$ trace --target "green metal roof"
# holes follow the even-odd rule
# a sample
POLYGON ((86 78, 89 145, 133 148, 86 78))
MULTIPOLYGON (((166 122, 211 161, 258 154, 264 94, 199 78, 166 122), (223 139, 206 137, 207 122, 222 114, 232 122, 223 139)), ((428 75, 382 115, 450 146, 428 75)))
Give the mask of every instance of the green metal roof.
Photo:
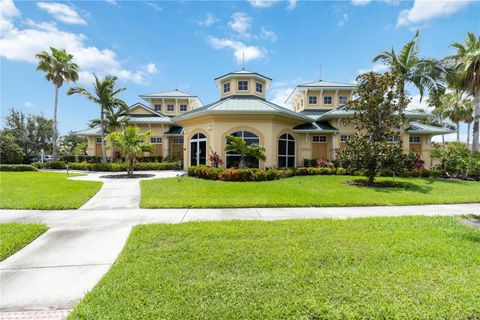
POLYGON ((128 123, 160 123, 173 124, 173 122, 170 117, 166 116, 150 115, 126 115, 124 116, 128 118, 128 123))
POLYGON ((316 121, 318 122, 305 123, 301 125, 295 127, 292 129, 296 132, 305 132, 303 133, 310 132, 319 132, 319 133, 323 132, 327 133, 328 132, 336 132, 339 130, 338 129, 332 126, 329 122, 325 121, 316 121))
POLYGON ((336 88, 355 89, 355 85, 350 83, 345 83, 329 81, 317 80, 319 81, 315 81, 302 84, 298 85, 298 87, 312 87, 327 88, 331 87, 336 88))
MULTIPOLYGON (((95 126, 95 127, 73 132, 75 135, 84 136, 96 136, 101 135, 101 130, 100 126, 95 126)), ((105 130, 105 134, 108 134, 108 131, 105 130)))
POLYGON ((327 112, 331 110, 327 109, 305 109, 300 112, 300 113, 305 115, 313 119, 314 120, 316 120, 321 116, 327 112))
POLYGON ((193 98, 198 96, 176 89, 175 90, 159 92, 155 93, 140 95, 141 98, 193 98))
POLYGON ((221 79, 226 77, 229 76, 242 75, 240 76, 249 75, 253 75, 258 76, 269 80, 273 80, 272 79, 256 72, 249 71, 244 69, 242 69, 237 71, 236 71, 225 74, 214 79, 215 80, 221 79))
MULTIPOLYGON (((353 117, 355 111, 351 109, 347 109, 345 105, 342 106, 327 112, 323 113, 318 119, 325 120, 338 118, 349 117, 353 117)), ((408 119, 423 119, 428 118, 431 116, 429 114, 421 112, 409 110, 405 110, 405 117, 408 119)))
POLYGON ((300 113, 295 112, 291 110, 275 104, 264 99, 254 96, 229 96, 231 97, 224 98, 213 103, 190 111, 177 116, 173 119, 174 121, 179 120, 196 117, 205 114, 279 114, 291 117, 299 120, 308 121, 312 121, 309 117, 300 113))
POLYGON ((169 136, 174 136, 183 135, 184 131, 184 128, 179 126, 172 126, 168 131, 164 133, 164 135, 169 136))
POLYGON ((454 131, 447 128, 428 125, 417 122, 410 122, 410 126, 409 127, 406 131, 410 133, 427 134, 439 135, 440 134, 448 134, 454 132, 454 131))

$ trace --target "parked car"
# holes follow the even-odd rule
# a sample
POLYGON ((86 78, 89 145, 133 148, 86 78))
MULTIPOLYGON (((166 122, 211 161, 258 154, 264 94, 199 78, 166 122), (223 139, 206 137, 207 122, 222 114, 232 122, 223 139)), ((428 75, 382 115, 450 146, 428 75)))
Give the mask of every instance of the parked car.
POLYGON ((52 162, 54 160, 53 155, 45 155, 44 158, 44 162, 52 162))

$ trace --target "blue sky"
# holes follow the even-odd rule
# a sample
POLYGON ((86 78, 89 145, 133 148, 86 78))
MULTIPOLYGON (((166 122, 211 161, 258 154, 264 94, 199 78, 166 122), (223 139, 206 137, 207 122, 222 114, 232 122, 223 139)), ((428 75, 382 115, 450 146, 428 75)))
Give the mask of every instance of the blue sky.
MULTIPOLYGON (((371 1, 365 0, 343 1, 273 1, 197 2, 83 1, 53 2, 13 2, 9 0, 0 0, 1 111, 3 117, 12 107, 28 113, 42 113, 51 117, 54 90, 52 85, 44 80, 42 73, 35 71, 35 53, 53 46, 66 49, 73 54, 81 69, 79 85, 90 87, 92 71, 101 75, 112 73, 120 78, 119 85, 128 88, 122 96, 128 105, 141 100, 137 95, 178 88, 198 95, 205 104, 217 100, 218 94, 213 79, 217 76, 243 67, 241 55, 245 54, 245 68, 273 77, 273 84, 269 92, 269 99, 281 104, 296 84, 319 79, 322 65, 322 79, 343 82, 352 82, 361 70, 384 70, 382 65, 372 65, 371 60, 374 55, 393 46, 399 48, 410 39, 418 27, 421 33, 421 52, 424 56, 440 58, 453 52, 449 44, 463 40, 468 31, 480 33, 480 1, 371 1)), ((66 96, 65 91, 72 84, 67 84, 61 90, 59 105, 59 128, 62 133, 85 128, 88 120, 98 116, 98 108, 81 97, 66 96)), ((418 100, 414 89, 410 93, 418 100)))

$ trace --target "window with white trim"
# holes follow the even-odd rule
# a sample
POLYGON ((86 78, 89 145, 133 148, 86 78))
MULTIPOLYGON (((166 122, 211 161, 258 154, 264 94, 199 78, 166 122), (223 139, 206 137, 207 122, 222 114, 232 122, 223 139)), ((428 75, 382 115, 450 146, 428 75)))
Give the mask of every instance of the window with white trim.
MULTIPOLYGON (((251 132, 245 130, 241 130, 230 134, 229 136, 233 136, 242 138, 247 145, 259 144, 259 137, 255 134, 251 132)), ((235 154, 231 152, 226 152, 225 163, 227 168, 234 167, 238 167, 240 162, 240 154, 235 154)), ((244 159, 247 167, 252 168, 259 168, 259 159, 252 157, 247 157, 244 159)), ((227 135, 226 144, 230 143, 227 135)))
POLYGON ((284 134, 279 137, 278 146, 278 168, 290 168, 295 167, 295 139, 289 134, 284 134))
POLYGON ((102 138, 101 137, 97 137, 96 139, 96 143, 99 144, 103 143, 102 142, 102 138))
POLYGON ((312 142, 315 143, 326 143, 327 141, 327 137, 322 135, 323 136, 318 135, 314 135, 313 137, 312 135, 312 142))
POLYGON ((349 136, 347 135, 341 135, 340 138, 341 143, 342 142, 346 142, 349 138, 349 136))
POLYGON ((330 96, 324 96, 324 104, 328 105, 332 104, 332 97, 330 96))
POLYGON ((259 93, 263 93, 263 85, 260 83, 256 83, 256 92, 259 93))
POLYGON ((173 138, 173 139, 172 143, 176 145, 181 145, 179 144, 183 145, 184 143, 184 139, 183 137, 179 137, 177 138, 173 138))
POLYGON ((150 140, 151 143, 154 144, 162 144, 162 138, 160 137, 151 137, 150 140))
POLYGON ((223 86, 223 92, 226 93, 230 92, 230 83, 228 82, 226 83, 224 83, 223 86))
POLYGON ((187 105, 185 104, 181 104, 180 107, 180 111, 183 112, 187 111, 187 105))
POLYGON ((412 144, 421 144, 421 137, 419 136, 410 136, 409 139, 409 143, 412 144))
POLYGON ((348 100, 347 96, 340 96, 339 99, 339 104, 342 105, 346 104, 348 101, 348 100))
POLYGON ((248 89, 248 81, 241 80, 239 81, 238 82, 238 90, 241 91, 247 91, 248 89))
POLYGON ((386 140, 388 143, 394 143, 396 142, 395 137, 391 136, 389 137, 387 137, 386 140))
POLYGON ((174 105, 173 104, 169 104, 168 106, 167 104, 167 111, 172 112, 174 111, 174 105))
POLYGON ((160 104, 155 104, 154 106, 154 110, 158 112, 161 112, 161 109, 162 105, 160 104))
POLYGON ((309 104, 317 104, 317 96, 309 96, 309 104))

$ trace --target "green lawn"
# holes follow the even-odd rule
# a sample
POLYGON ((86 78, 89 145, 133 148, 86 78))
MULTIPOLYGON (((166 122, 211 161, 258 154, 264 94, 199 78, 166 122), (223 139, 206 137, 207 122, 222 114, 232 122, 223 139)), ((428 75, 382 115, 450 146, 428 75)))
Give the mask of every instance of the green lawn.
MULTIPOLYGON (((190 177, 150 180, 141 182, 142 191, 141 206, 145 208, 178 207, 282 207, 309 206, 352 206, 375 205, 397 205, 480 202, 480 183, 467 181, 434 179, 411 178, 395 179, 404 183, 406 188, 371 188, 346 185, 342 182, 359 178, 346 176, 303 176, 265 182, 229 182, 205 180, 190 177)), ((391 178, 380 178, 379 180, 391 181, 391 178)))
POLYGON ((31 242, 43 233, 48 229, 46 225, 42 224, 4 223, 0 225, 0 261, 2 261, 8 257, 21 249, 31 242))
POLYGON ((143 225, 134 228, 120 257, 108 273, 75 309, 69 319, 478 319, 480 307, 480 230, 463 225, 451 217, 402 217, 398 218, 371 218, 340 220, 298 220, 270 222, 244 221, 190 223, 175 225, 143 225))
POLYGON ((102 184, 101 182, 67 180, 68 177, 77 176, 74 174, 48 172, 0 172, 0 179, 1 184, 0 191, 0 208, 5 209, 69 209, 78 208, 82 205, 98 191, 102 184))

